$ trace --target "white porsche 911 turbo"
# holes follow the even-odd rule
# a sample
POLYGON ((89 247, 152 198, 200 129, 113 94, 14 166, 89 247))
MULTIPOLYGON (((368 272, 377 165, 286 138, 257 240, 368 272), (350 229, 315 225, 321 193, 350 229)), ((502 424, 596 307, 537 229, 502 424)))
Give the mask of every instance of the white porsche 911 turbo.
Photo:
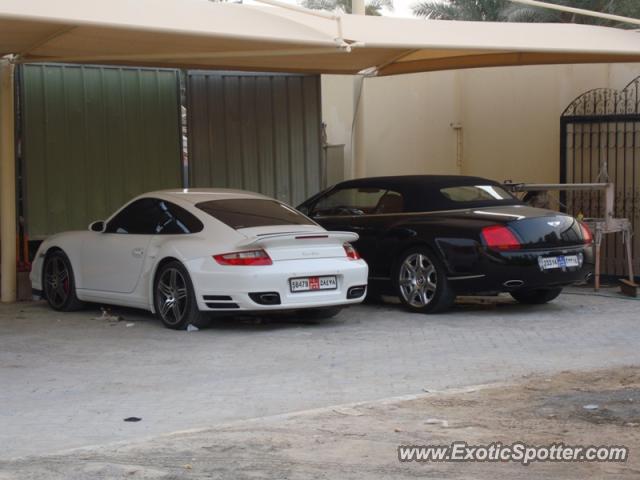
POLYGON ((207 312, 249 312, 283 310, 303 310, 318 318, 331 316, 347 305, 362 302, 366 292, 368 268, 350 243, 359 237, 351 232, 329 232, 290 206, 260 194, 228 189, 183 189, 152 192, 133 199, 107 220, 93 222, 87 231, 58 233, 44 241, 37 251, 30 276, 35 296, 46 299, 53 310, 68 311, 80 309, 84 301, 134 307, 153 311, 168 328, 181 329, 201 323, 207 312))

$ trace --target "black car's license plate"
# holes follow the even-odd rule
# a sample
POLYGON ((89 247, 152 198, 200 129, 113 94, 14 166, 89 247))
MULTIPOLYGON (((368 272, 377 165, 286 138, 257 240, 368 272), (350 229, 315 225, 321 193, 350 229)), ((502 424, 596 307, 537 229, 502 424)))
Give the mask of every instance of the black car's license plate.
POLYGON ((545 257, 539 258, 539 265, 542 270, 555 269, 563 269, 569 267, 578 267, 580 263, 577 255, 569 255, 567 256, 545 257))
POLYGON ((290 286, 291 292, 301 292, 319 290, 330 290, 337 289, 337 276, 311 276, 309 277, 290 278, 290 286))

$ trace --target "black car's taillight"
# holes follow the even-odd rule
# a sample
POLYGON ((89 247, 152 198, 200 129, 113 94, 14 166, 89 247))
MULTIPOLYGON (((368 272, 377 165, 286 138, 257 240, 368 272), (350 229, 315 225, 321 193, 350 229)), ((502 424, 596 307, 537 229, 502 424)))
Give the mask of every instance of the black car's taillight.
POLYGON ((481 234, 485 245, 490 249, 502 251, 517 250, 521 248, 521 243, 512 231, 508 227, 501 225, 492 225, 482 229, 481 234))
POLYGON ((582 233, 583 241, 585 244, 589 244, 593 243, 593 236, 591 231, 589 227, 584 223, 580 222, 581 231, 582 233))

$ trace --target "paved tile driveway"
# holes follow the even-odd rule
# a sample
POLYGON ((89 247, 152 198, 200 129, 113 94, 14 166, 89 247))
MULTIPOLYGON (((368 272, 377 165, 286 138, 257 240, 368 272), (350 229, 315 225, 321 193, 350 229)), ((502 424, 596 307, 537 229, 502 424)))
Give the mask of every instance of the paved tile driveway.
POLYGON ((463 305, 444 315, 428 316, 407 313, 394 305, 352 307, 330 322, 306 325, 293 319, 256 324, 246 321, 225 321, 198 332, 175 332, 164 329, 152 316, 134 310, 119 310, 126 320, 115 325, 100 319, 97 309, 70 314, 51 312, 42 303, 0 306, 0 458, 45 453, 70 448, 212 425, 216 423, 344 403, 417 393, 427 390, 504 380, 529 373, 640 364, 640 301, 588 295, 589 290, 575 290, 549 305, 526 307, 515 304, 507 297, 498 298, 498 305, 463 305), (125 423, 121 419, 131 416, 143 417, 140 423, 125 423))

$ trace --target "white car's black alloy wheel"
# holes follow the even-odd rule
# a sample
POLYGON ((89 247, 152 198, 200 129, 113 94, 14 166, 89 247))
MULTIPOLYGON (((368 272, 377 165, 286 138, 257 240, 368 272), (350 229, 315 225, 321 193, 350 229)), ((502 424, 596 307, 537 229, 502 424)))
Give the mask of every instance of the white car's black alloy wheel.
POLYGON ((177 268, 171 267, 162 271, 158 280, 156 288, 157 309, 163 321, 168 325, 177 325, 183 322, 187 313, 188 301, 188 287, 185 279, 182 273, 177 268))
POLYGON ((70 261, 64 252, 60 250, 55 250, 46 255, 43 266, 42 285, 44 297, 52 308, 59 311, 74 311, 82 309, 84 305, 76 296, 74 273, 70 261))
POLYGON ((53 255, 46 260, 44 272, 45 294, 50 305, 55 309, 63 309, 68 300, 70 293, 70 276, 68 268, 61 255, 53 255))

